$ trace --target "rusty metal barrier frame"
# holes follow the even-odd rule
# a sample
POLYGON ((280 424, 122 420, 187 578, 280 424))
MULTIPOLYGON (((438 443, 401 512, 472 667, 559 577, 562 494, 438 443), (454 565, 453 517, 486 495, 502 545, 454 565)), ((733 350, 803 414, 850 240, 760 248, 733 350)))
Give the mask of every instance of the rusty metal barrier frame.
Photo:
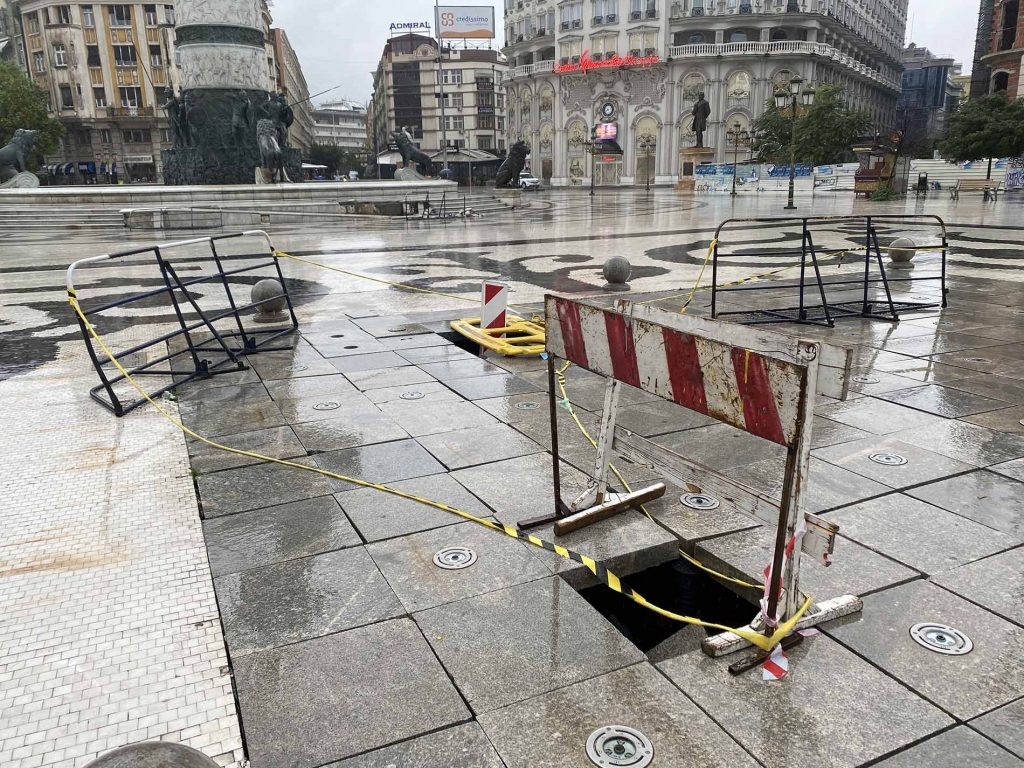
MULTIPOLYGON (((155 398, 193 380, 246 369, 245 356, 256 352, 286 350, 291 346, 269 346, 275 341, 297 330, 298 324, 289 292, 271 239, 263 229, 163 243, 77 260, 68 267, 66 279, 68 294, 75 298, 91 324, 102 313, 165 297, 178 327, 114 353, 120 362, 142 355, 146 361, 127 369, 130 377, 151 376, 171 377, 171 381, 148 393, 155 398), (151 254, 163 286, 111 301, 89 306, 79 294, 75 284, 75 271, 97 264, 151 254), (287 309, 286 322, 265 328, 246 325, 242 313, 256 308, 256 302, 237 300, 231 278, 261 271, 270 270, 264 277, 275 277, 283 288, 280 294, 262 298, 259 304, 283 298, 287 309), (172 250, 205 245, 210 248, 206 263, 213 266, 213 272, 198 277, 181 278, 168 252, 172 250), (260 238, 265 246, 257 252, 224 254, 217 246, 241 238, 260 238), (226 301, 226 308, 211 310, 202 307, 194 289, 202 284, 218 287, 217 297, 226 301), (225 321, 228 328, 217 328, 218 321, 225 321), (247 262, 240 266, 232 266, 232 262, 247 262), (207 333, 210 338, 197 338, 207 333)), ((97 353, 92 338, 82 318, 76 316, 87 352, 101 383, 90 389, 90 397, 119 417, 147 402, 141 397, 126 400, 115 391, 115 386, 127 378, 115 370, 109 359, 97 353)), ((195 255, 189 257, 188 264, 197 264, 195 255)))
MULTIPOLYGON (((804 600, 799 590, 800 557, 802 552, 829 566, 839 526, 805 510, 815 398, 820 394, 844 401, 848 393, 853 355, 849 348, 623 301, 611 308, 599 302, 549 295, 545 297, 554 508, 551 514, 518 522, 520 530, 553 523, 558 536, 603 519, 666 492, 663 482, 630 494, 607 493, 607 473, 612 453, 653 468, 680 488, 695 488, 777 529, 760 615, 747 629, 771 635, 774 626, 797 614, 804 600), (787 454, 781 498, 771 497, 730 476, 615 425, 619 392, 623 383, 786 448, 787 454), (570 506, 561 499, 555 359, 563 359, 608 379, 595 472, 586 491, 570 506)), ((857 596, 845 595, 816 603, 795 625, 800 630, 862 609, 864 603, 857 596)), ((745 647, 750 643, 732 632, 707 638, 701 646, 707 655, 720 656, 745 647)))
POLYGON ((925 214, 878 214, 805 217, 770 217, 726 220, 716 228, 712 258, 711 314, 713 318, 726 317, 743 324, 801 323, 834 327, 836 320, 854 317, 899 322, 899 312, 945 307, 949 304, 946 284, 947 228, 941 216, 925 214), (938 226, 939 244, 917 247, 940 251, 941 269, 939 275, 928 277, 894 277, 886 271, 878 233, 879 226, 893 226, 901 223, 918 225, 932 223, 938 226), (863 242, 855 248, 863 259, 863 275, 856 280, 823 280, 819 257, 837 249, 827 249, 815 244, 814 236, 821 225, 858 224, 864 227, 863 242), (730 255, 741 255, 746 258, 764 256, 799 256, 800 277, 796 287, 772 282, 734 285, 718 285, 719 260, 730 255), (729 228, 740 225, 763 227, 767 225, 785 226, 795 224, 801 227, 801 242, 798 248, 731 254, 722 252, 722 240, 729 228), (798 288, 798 305, 779 308, 719 311, 718 306, 719 293, 777 290, 786 287, 798 288), (930 302, 893 300, 891 285, 926 281, 940 281, 941 300, 930 302), (863 286, 863 297, 856 301, 828 301, 827 288, 851 285, 863 286), (884 288, 885 300, 870 300, 870 286, 881 284, 884 288), (821 303, 807 303, 807 293, 816 294, 821 303), (872 276, 872 262, 877 265, 878 276, 872 276), (809 278, 809 271, 813 271, 813 282, 809 278))

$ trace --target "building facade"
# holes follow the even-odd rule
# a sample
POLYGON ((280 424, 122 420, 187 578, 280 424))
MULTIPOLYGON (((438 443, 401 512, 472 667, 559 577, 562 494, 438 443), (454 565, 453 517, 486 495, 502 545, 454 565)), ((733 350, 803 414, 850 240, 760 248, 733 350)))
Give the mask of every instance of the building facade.
POLYGON ((911 43, 903 52, 902 89, 898 105, 904 125, 899 126, 908 130, 921 139, 924 144, 931 148, 945 135, 947 117, 958 108, 963 94, 963 86, 957 80, 963 66, 949 57, 934 56, 929 49, 911 43))
POLYGON ((391 132, 407 127, 418 147, 429 154, 442 149, 442 133, 449 147, 476 149, 499 153, 506 148, 505 106, 501 88, 508 68, 504 57, 497 51, 445 47, 439 62, 437 41, 429 37, 411 33, 393 37, 387 42, 374 76, 374 87, 368 120, 375 152, 384 151, 391 141, 391 132), (442 91, 444 115, 442 123, 442 91))
POLYGON ((352 151, 364 151, 367 146, 367 107, 348 100, 336 100, 322 104, 313 111, 314 126, 312 139, 315 144, 333 146, 352 151))
POLYGON ((60 149, 45 162, 61 166, 63 176, 70 170, 75 181, 81 183, 117 168, 121 180, 132 181, 157 181, 161 173, 160 151, 171 146, 167 120, 160 109, 164 89, 178 87, 177 69, 174 65, 174 5, 133 3, 112 5, 75 1, 56 3, 46 0, 24 0, 19 4, 28 72, 36 84, 46 92, 51 112, 61 120, 66 130, 60 149))
POLYGON ((506 89, 510 141, 521 138, 531 145, 533 170, 556 186, 586 184, 592 172, 597 184, 620 185, 676 182, 682 170, 681 151, 695 146, 691 110, 702 92, 712 107, 704 144, 716 151, 705 159, 726 162, 733 156, 725 133, 736 125, 748 130, 777 90, 796 75, 813 84, 842 84, 850 105, 867 111, 882 132, 895 125, 908 0, 664 0, 505 0, 506 55, 510 66, 506 89), (622 154, 596 157, 592 165, 587 143, 596 125, 614 123, 622 154))
POLYGON ((294 121, 289 131, 289 143, 307 156, 314 139, 314 125, 313 108, 310 102, 308 87, 297 56, 283 29, 273 27, 270 31, 270 43, 274 53, 272 62, 275 84, 270 90, 284 94, 294 113, 294 121))
POLYGON ((26 62, 24 44, 20 29, 20 20, 13 0, 0 0, 0 61, 14 62, 24 69, 26 62))
POLYGON ((1020 13, 1020 0, 987 0, 983 0, 979 17, 983 21, 988 17, 986 30, 979 30, 979 45, 977 49, 975 67, 979 75, 972 83, 972 96, 1004 91, 1012 100, 1024 96, 1024 83, 1021 78, 1022 62, 1024 55, 1024 18, 1020 13), (982 35, 987 29, 988 36, 982 35))

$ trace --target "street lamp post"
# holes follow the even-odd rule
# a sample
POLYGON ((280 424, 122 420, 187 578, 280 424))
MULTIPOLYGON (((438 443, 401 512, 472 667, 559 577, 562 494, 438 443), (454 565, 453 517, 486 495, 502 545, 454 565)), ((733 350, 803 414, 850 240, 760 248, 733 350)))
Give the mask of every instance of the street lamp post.
POLYGON ((733 164, 732 185, 731 196, 736 196, 737 192, 737 172, 738 150, 740 143, 747 144, 750 139, 750 135, 748 131, 744 129, 739 121, 735 121, 734 126, 727 131, 727 138, 733 145, 733 151, 734 157, 733 164))
POLYGON ((788 203, 785 207, 786 210, 796 210, 794 202, 796 139, 795 131, 798 117, 797 110, 799 100, 806 107, 812 106, 815 98, 815 90, 809 86, 801 90, 804 80, 797 74, 790 80, 788 91, 780 89, 775 95, 775 103, 779 112, 791 105, 790 169, 789 174, 788 203))
POLYGON ((651 173, 650 160, 656 146, 656 139, 653 135, 645 134, 638 137, 637 142, 637 149, 642 150, 645 158, 645 190, 649 194, 651 173))

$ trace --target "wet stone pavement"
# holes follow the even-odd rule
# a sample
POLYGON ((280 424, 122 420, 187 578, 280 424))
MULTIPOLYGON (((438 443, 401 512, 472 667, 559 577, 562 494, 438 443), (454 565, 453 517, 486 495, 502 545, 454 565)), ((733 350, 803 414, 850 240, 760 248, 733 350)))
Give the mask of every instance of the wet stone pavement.
MULTIPOLYGON (((912 313, 900 325, 848 320, 831 329, 793 326, 786 331, 856 346, 858 365, 848 401, 819 400, 814 428, 809 507, 842 527, 830 569, 805 560, 802 587, 821 598, 850 593, 866 597, 864 614, 834 622, 791 652, 792 673, 783 683, 764 683, 759 672, 734 677, 690 641, 649 659, 578 593, 594 580, 578 565, 429 507, 319 475, 214 453, 190 442, 206 541, 250 759, 254 768, 337 766, 589 766, 582 745, 599 724, 629 724, 653 739, 657 765, 914 765, 926 756, 956 754, 964 765, 1024 765, 1024 600, 1024 437, 995 416, 1024 406, 1024 390, 1011 374, 1024 351, 999 339, 1017 327, 1017 293, 1002 295, 1000 306, 977 307, 968 294, 989 282, 965 279, 963 295, 941 317, 977 323, 971 339, 948 341, 934 326, 935 311, 912 313), (912 641, 909 626, 927 621, 953 626, 970 636, 975 650, 959 658, 933 653, 912 641), (455 545, 472 549, 478 560, 463 571, 437 568, 434 553, 455 545), (1004 363, 1000 379, 956 363, 981 356, 1004 363), (878 454, 899 456, 901 464, 877 463, 878 454), (886 331, 899 331, 895 352, 886 331), (963 357, 947 361, 951 345, 963 357)), ((254 449, 445 502, 507 525, 547 510, 552 495, 545 370, 540 359, 480 358, 445 339, 446 319, 434 314, 315 321, 288 352, 252 358, 260 381, 239 385, 198 382, 179 392, 184 423, 233 447, 254 449), (358 352, 337 346, 335 335, 351 336, 353 322, 362 328, 358 352)), ((633 510, 556 541, 598 558, 624 578, 675 558, 679 547, 729 575, 755 580, 770 557, 772 531, 730 508, 696 511, 679 503, 683 489, 674 488, 648 508, 660 526, 633 510)), ((777 498, 785 457, 772 444, 626 388, 618 423, 777 498)), ((559 409, 563 494, 568 499, 585 486, 595 453, 564 409, 559 409)), ((567 373, 567 392, 584 424, 596 435, 605 384, 599 376, 574 368, 567 373)), ((629 482, 651 480, 651 469, 618 461, 629 482)), ((555 541, 550 527, 536 534, 555 541)))

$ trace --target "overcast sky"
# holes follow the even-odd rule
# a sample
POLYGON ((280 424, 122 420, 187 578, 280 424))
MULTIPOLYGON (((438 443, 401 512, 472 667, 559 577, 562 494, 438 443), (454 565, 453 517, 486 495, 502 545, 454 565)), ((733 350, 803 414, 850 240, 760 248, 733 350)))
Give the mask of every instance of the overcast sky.
MULTIPOLYGON (((311 94, 338 86, 335 90, 314 99, 315 104, 331 98, 343 97, 366 103, 372 90, 371 72, 378 62, 392 21, 432 21, 433 3, 423 0, 271 0, 275 26, 284 28, 299 57, 311 94)), ((929 48, 938 55, 951 55, 963 63, 965 73, 971 68, 979 0, 911 0, 908 21, 908 40, 929 48)), ((502 35, 502 2, 496 1, 498 35, 502 35)), ((488 4, 485 0, 457 4, 488 4)))

